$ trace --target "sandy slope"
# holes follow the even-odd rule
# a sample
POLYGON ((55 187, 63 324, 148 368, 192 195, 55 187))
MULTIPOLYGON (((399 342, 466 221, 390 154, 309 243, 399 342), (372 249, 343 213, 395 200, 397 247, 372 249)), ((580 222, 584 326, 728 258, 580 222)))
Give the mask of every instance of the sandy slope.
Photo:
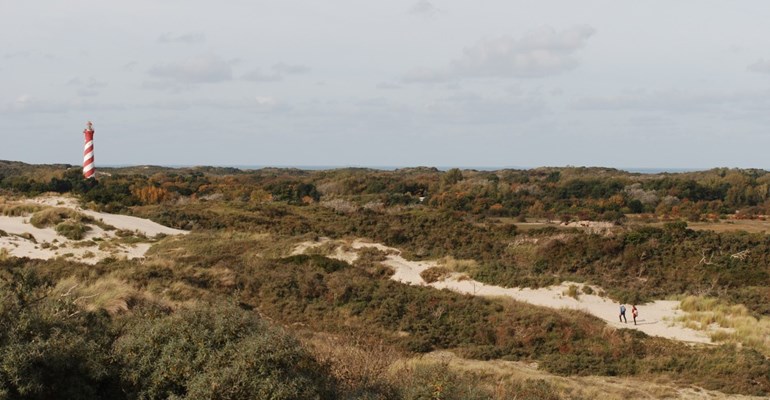
MULTIPOLYGON (((482 296, 502 296, 536 305, 559 309, 569 312, 573 310, 581 310, 606 321, 608 325, 619 328, 637 329, 653 336, 658 336, 681 341, 699 343, 711 343, 710 338, 704 333, 673 323, 683 312, 678 310, 679 302, 661 300, 638 306, 639 312, 638 325, 633 324, 629 304, 627 314, 630 323, 618 322, 619 304, 596 295, 580 294, 577 299, 564 295, 569 285, 574 283, 564 282, 562 285, 538 289, 522 288, 507 288, 481 283, 461 274, 454 274, 446 279, 428 284, 420 276, 421 272, 438 264, 434 261, 415 262, 404 259, 397 249, 378 244, 356 240, 349 244, 353 251, 344 251, 338 247, 332 257, 350 262, 355 260, 357 256, 355 250, 367 247, 374 247, 380 250, 392 252, 383 263, 393 268, 395 272, 391 279, 413 285, 430 286, 439 289, 446 288, 457 292, 482 296)), ((321 241, 313 243, 304 243, 295 248, 295 253, 301 253, 312 247, 325 243, 321 241)), ((593 286, 595 294, 602 289, 593 286)))
MULTIPOLYGON (((142 258, 152 243, 134 243, 130 244, 122 242, 116 237, 115 231, 106 231, 96 225, 91 225, 91 229, 81 241, 71 241, 57 234, 53 227, 39 229, 28 223, 29 217, 16 217, 0 216, 0 229, 9 235, 0 237, 0 248, 5 249, 9 254, 19 257, 27 257, 37 259, 48 259, 63 257, 93 264, 107 257, 142 258), (30 233, 35 240, 23 236, 30 233), (102 246, 91 240, 95 238, 99 240, 102 246)), ((128 231, 151 238, 159 234, 170 235, 185 234, 185 231, 170 228, 142 218, 97 212, 80 208, 74 198, 61 196, 44 196, 36 198, 18 201, 73 209, 121 230, 128 231)))

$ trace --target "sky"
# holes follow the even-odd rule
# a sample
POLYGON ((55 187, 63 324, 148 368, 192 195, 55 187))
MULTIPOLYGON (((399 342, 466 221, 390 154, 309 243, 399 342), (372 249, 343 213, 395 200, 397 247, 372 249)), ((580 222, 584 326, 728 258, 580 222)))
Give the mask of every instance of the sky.
POLYGON ((381 1, 359 0, 142 0, 122 1, 76 0, 0 0, 0 159, 37 163, 81 164, 85 123, 94 121, 96 165, 404 166, 485 167, 599 166, 622 168, 696 168, 729 167, 770 169, 770 4, 765 0, 580 0, 397 0, 381 1))

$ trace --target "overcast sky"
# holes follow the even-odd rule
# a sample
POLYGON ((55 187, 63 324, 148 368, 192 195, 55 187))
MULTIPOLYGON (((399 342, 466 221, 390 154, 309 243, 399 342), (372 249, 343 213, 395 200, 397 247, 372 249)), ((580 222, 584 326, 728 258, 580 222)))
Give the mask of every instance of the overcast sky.
POLYGON ((770 4, 765 0, 657 0, 633 1, 611 0, 462 0, 268 0, 118 0, 0 0, 0 159, 39 163, 81 163, 85 121, 94 121, 96 164, 332 166, 558 166, 571 165, 650 168, 770 167, 770 4))

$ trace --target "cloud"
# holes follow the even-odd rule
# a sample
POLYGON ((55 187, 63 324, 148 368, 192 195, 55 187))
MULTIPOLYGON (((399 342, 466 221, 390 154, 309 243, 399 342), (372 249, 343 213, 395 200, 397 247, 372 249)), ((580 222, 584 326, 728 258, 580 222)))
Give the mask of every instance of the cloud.
POLYGON ((575 68, 578 63, 573 54, 595 33, 594 29, 588 26, 579 26, 561 32, 557 32, 551 28, 543 28, 529 33, 520 39, 516 39, 509 36, 482 40, 476 44, 464 50, 462 57, 452 62, 452 69, 458 74, 463 76, 522 77, 539 77, 557 74, 575 68))
POLYGON ((2 109, 3 113, 52 113, 67 112, 66 104, 43 101, 26 94, 22 94, 12 101, 4 105, 2 109))
POLYGON ((264 73, 260 67, 256 68, 242 76, 240 79, 257 82, 274 82, 283 80, 284 76, 289 75, 296 75, 308 73, 311 69, 309 67, 302 65, 292 65, 281 62, 274 64, 271 68, 271 73, 264 73))
POLYGON ((64 113, 72 111, 78 111, 87 110, 91 112, 95 110, 113 110, 122 109, 124 105, 106 103, 102 102, 92 103, 80 99, 64 101, 40 99, 28 94, 21 94, 11 101, 5 104, 0 104, 0 114, 41 114, 64 113))
POLYGON ((173 43, 188 44, 196 44, 205 42, 206 39, 204 34, 200 32, 192 32, 188 33, 175 35, 170 33, 164 33, 158 38, 158 42, 165 44, 173 43))
POLYGON ((256 68, 249 72, 248 72, 241 77, 241 79, 249 81, 258 82, 272 82, 281 81, 283 78, 281 74, 277 73, 264 73, 260 68, 256 68))
POLYGON ((425 116, 434 118, 436 122, 478 125, 519 123, 529 121, 548 113, 548 107, 539 94, 510 95, 499 97, 490 97, 468 92, 463 92, 444 98, 435 100, 424 105, 422 112, 425 116))
POLYGON ((257 105, 260 106, 273 106, 277 104, 276 100, 272 97, 268 96, 255 96, 255 100, 257 105))
POLYGON ((409 8, 408 13, 412 15, 431 18, 441 13, 441 10, 436 7, 430 2, 426 0, 419 0, 409 8))
POLYGON ((2 58, 8 60, 16 58, 29 58, 31 54, 27 51, 18 51, 16 52, 10 52, 3 54, 2 58))
POLYGON ((292 110, 292 106, 281 101, 271 96, 262 96, 258 95, 253 98, 254 102, 246 105, 246 109, 261 114, 270 114, 277 115, 290 113, 292 110))
POLYGON ((770 74, 770 60, 761 59, 756 62, 748 66, 747 69, 748 70, 752 72, 767 74, 770 74))
POLYGON ((309 67, 302 65, 292 65, 281 62, 273 65, 272 70, 277 73, 282 75, 286 75, 291 74, 291 75, 302 74, 308 73, 310 71, 309 67))
POLYGON ((128 71, 132 71, 134 68, 138 63, 135 61, 131 61, 123 65, 123 69, 127 70, 128 71))
POLYGON ((99 95, 100 92, 96 90, 90 89, 78 89, 77 94, 81 97, 91 97, 99 95))
POLYGON ((401 81, 405 83, 440 83, 449 81, 451 77, 450 72, 420 67, 419 68, 415 68, 407 72, 402 76, 401 81))
POLYGON ((108 85, 106 82, 98 80, 93 77, 91 77, 86 81, 81 80, 79 77, 74 77, 67 82, 67 86, 73 86, 78 87, 82 89, 86 89, 90 91, 96 91, 96 89, 100 89, 105 87, 108 85))
POLYGON ((232 80, 232 72, 230 64, 218 57, 209 55, 207 56, 200 56, 188 59, 180 63, 174 63, 152 67, 148 72, 153 77, 169 80, 181 83, 193 84, 198 83, 214 83, 232 80))
POLYGON ((507 36, 481 40, 472 46, 465 48, 461 56, 451 62, 447 68, 440 69, 419 68, 408 72, 401 78, 405 82, 432 82, 455 79, 490 77, 505 78, 536 78, 554 75, 573 69, 579 64, 575 54, 596 31, 586 24, 558 32, 551 28, 543 28, 529 32, 519 39, 507 36))
POLYGON ((389 90, 398 89, 402 88, 402 86, 395 83, 389 82, 382 82, 376 85, 377 90, 378 89, 389 90))
POLYGON ((585 97, 579 100, 573 105, 575 109, 593 111, 622 111, 641 112, 680 116, 684 114, 698 114, 713 118, 744 118, 748 115, 758 117, 764 121, 766 110, 770 105, 770 91, 732 92, 687 92, 675 90, 653 91, 645 90, 611 96, 603 96, 585 97))

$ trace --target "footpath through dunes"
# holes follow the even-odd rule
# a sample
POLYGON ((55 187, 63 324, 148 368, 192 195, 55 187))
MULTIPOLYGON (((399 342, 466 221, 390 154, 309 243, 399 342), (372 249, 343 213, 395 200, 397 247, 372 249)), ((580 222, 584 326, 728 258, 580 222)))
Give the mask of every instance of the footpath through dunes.
POLYGON ((58 196, 42 196, 30 199, 9 200, 0 198, 0 254, 5 253, 18 257, 26 257, 36 259, 50 259, 61 257, 91 264, 109 257, 125 258, 129 259, 142 258, 159 236, 187 234, 187 231, 170 228, 146 219, 124 215, 112 214, 83 209, 74 197, 58 196))
MULTIPOLYGON (((357 251, 369 247, 375 248, 388 254, 382 263, 392 268, 394 272, 391 279, 412 285, 430 286, 439 289, 448 289, 464 294, 493 297, 506 297, 535 305, 559 309, 583 311, 604 320, 608 325, 618 328, 636 329, 649 335, 693 343, 713 343, 707 333, 688 328, 676 321, 686 313, 679 309, 680 301, 660 300, 638 306, 639 316, 635 326, 631 314, 631 305, 626 304, 628 323, 618 321, 620 304, 595 294, 582 293, 574 297, 569 296, 570 286, 582 288, 589 286, 577 283, 565 282, 560 285, 536 289, 526 288, 508 288, 486 284, 469 278, 466 274, 452 272, 433 282, 428 282, 420 275, 426 270, 439 266, 438 261, 411 261, 404 259, 398 249, 358 239, 347 243, 340 242, 329 257, 351 262, 355 261, 358 257, 357 251)), ((293 254, 301 254, 315 247, 330 243, 330 239, 322 239, 316 242, 304 242, 296 247, 293 254)), ((600 293, 603 289, 591 285, 592 293, 600 293)))

